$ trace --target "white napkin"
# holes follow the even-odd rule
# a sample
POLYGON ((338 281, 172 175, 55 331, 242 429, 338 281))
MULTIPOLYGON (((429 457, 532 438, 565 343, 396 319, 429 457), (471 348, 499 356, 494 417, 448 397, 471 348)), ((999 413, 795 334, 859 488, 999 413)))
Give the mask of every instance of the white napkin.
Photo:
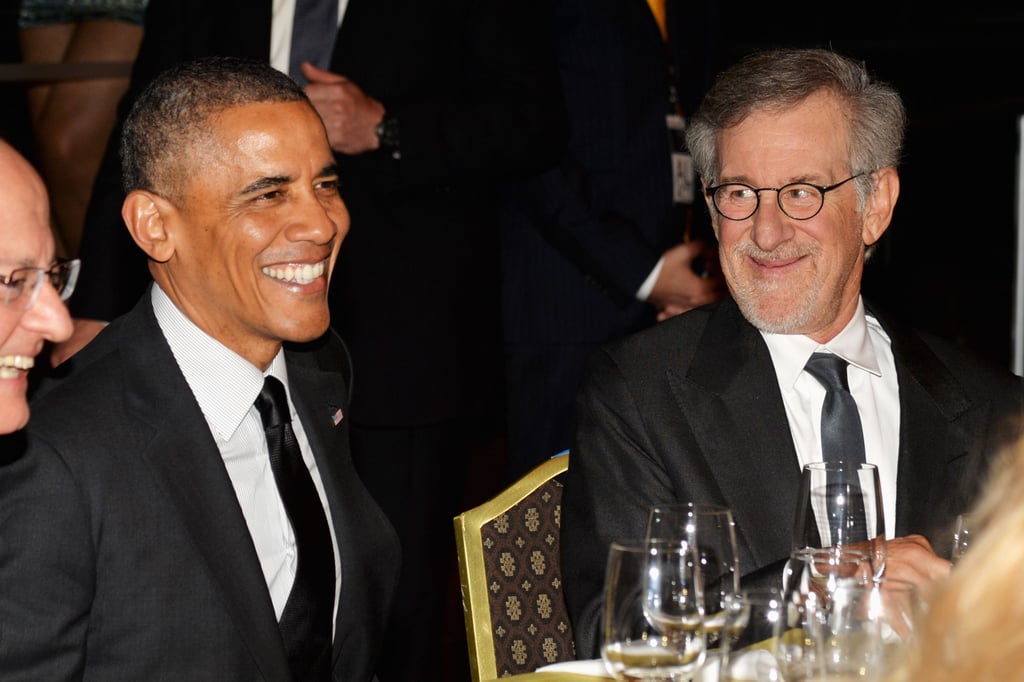
MULTIPOLYGON (((607 670, 602 659, 587 659, 585 660, 568 661, 551 664, 538 668, 535 672, 552 672, 557 671, 567 673, 578 674, 609 679, 615 679, 607 670)), ((718 678, 718 660, 717 653, 713 652, 708 655, 696 678, 698 682, 716 682, 718 678)))
POLYGON ((560 672, 577 674, 610 679, 615 678, 608 672, 602 659, 588 659, 584 660, 567 661, 551 664, 538 668, 535 672, 552 672, 556 671, 560 672))

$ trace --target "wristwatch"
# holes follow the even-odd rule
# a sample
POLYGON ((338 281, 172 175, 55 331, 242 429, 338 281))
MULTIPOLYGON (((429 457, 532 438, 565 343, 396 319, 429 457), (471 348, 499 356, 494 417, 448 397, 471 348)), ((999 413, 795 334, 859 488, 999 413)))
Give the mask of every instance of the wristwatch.
POLYGON ((393 159, 399 160, 401 156, 399 141, 399 122, 397 116, 386 113, 377 125, 375 130, 381 150, 389 151, 393 159))

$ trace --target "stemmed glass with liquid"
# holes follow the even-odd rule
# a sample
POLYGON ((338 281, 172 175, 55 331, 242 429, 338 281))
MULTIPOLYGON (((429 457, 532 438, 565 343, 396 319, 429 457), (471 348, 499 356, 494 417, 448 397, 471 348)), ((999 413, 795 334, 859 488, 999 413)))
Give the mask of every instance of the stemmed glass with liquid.
POLYGON ((704 619, 709 648, 717 647, 720 639, 720 633, 725 622, 727 605, 730 599, 739 595, 740 585, 734 521, 730 509, 723 506, 693 503, 675 503, 655 506, 650 509, 646 534, 648 540, 671 541, 684 541, 694 546, 698 554, 704 590, 704 619))
POLYGON ((606 572, 601 653, 607 669, 619 682, 684 682, 693 679, 705 659, 706 647, 703 617, 703 596, 696 549, 685 542, 641 541, 611 544, 606 572))
POLYGON ((840 547, 848 547, 866 552, 872 560, 874 577, 881 577, 884 571, 886 554, 885 525, 878 469, 872 464, 837 461, 807 463, 803 468, 793 535, 793 549, 840 547))

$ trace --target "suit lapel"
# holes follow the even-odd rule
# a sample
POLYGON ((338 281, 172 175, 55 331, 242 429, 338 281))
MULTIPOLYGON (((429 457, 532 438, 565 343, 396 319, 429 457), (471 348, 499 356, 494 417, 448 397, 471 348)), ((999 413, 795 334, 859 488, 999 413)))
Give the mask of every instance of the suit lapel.
MULTIPOLYGON (((894 321, 885 319, 873 311, 890 336, 899 385, 900 427, 895 530, 897 535, 939 529, 947 520, 934 518, 937 509, 959 509, 966 505, 957 479, 955 461, 961 458, 966 466, 971 443, 966 431, 963 417, 971 411, 972 403, 966 391, 934 353, 918 336, 894 321)), ((961 470, 962 478, 969 472, 961 470)))
POLYGON ((193 538, 194 549, 221 588, 227 610, 234 615, 235 624, 266 679, 287 679, 289 674, 273 607, 259 561, 233 487, 205 419, 179 369, 156 322, 147 294, 126 320, 124 328, 128 404, 138 420, 152 428, 152 439, 143 454, 193 538))
POLYGON ((742 563, 758 569, 789 555, 792 544, 791 529, 795 512, 800 468, 777 380, 767 348, 758 332, 742 318, 734 302, 729 298, 713 312, 685 376, 677 370, 669 370, 669 381, 693 430, 698 446, 727 504, 733 511, 737 529, 737 541, 742 563))

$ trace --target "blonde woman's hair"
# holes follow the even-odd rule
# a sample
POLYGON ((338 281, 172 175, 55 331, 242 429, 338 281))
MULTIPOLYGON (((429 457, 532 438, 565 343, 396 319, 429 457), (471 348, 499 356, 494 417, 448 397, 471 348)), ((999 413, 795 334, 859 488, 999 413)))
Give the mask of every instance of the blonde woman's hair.
POLYGON ((946 583, 936 589, 917 628, 917 642, 907 653, 904 665, 891 677, 891 682, 1012 682, 1024 679, 1024 440, 1006 450, 990 471, 983 494, 971 515, 981 531, 946 583))

